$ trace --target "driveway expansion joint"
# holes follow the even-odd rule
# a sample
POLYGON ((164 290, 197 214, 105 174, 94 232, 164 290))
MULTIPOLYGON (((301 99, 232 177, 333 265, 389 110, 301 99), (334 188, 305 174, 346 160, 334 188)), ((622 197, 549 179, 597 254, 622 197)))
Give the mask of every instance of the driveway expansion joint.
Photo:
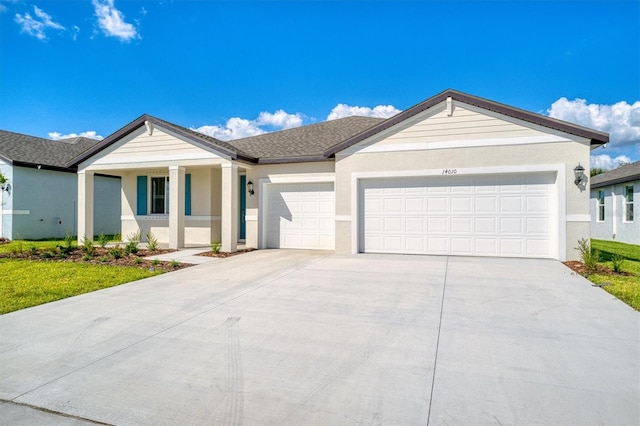
POLYGON ((446 259, 444 276, 440 311, 439 316, 438 329, 434 359, 433 368, 431 388, 429 400, 429 408, 427 417, 427 421, 426 425, 429 426, 431 415, 431 409, 433 400, 433 396, 435 384, 435 378, 438 358, 438 354, 440 342, 441 329, 446 287, 447 281, 447 276, 449 265, 449 261, 450 257, 448 255, 446 259))
POLYGON ((37 406, 30 404, 17 402, 12 400, 7 400, 0 398, 0 403, 4 403, 24 407, 31 409, 58 416, 73 419, 98 425, 113 426, 109 423, 106 423, 91 419, 66 413, 45 408, 37 406))

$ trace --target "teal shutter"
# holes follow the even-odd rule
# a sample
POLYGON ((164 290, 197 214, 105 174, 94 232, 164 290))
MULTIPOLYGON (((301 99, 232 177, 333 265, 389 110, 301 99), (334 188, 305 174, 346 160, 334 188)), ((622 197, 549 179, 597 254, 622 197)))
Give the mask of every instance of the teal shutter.
POLYGON ((147 215, 147 176, 137 176, 137 215, 147 215))
POLYGON ((185 215, 191 215, 191 174, 185 174, 185 215))

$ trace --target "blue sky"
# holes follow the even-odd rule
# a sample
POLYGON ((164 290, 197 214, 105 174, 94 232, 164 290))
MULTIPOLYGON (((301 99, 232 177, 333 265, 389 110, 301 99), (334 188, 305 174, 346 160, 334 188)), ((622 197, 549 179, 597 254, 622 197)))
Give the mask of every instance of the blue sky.
POLYGON ((268 1, 0 0, 0 128, 52 139, 80 133, 105 137, 145 113, 225 139, 240 137, 353 114, 387 116, 450 88, 612 133, 610 144, 593 152, 592 165, 612 168, 619 161, 640 161, 640 1, 630 1, 394 1, 268 1))

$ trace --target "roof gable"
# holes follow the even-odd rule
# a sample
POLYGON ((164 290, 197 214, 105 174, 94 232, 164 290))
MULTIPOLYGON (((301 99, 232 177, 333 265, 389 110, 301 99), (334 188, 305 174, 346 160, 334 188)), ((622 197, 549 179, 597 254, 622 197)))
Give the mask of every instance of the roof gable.
POLYGON ((352 146, 375 136, 384 131, 408 121, 417 115, 446 102, 448 98, 481 109, 554 130, 588 139, 592 145, 601 145, 609 141, 608 134, 589 129, 566 122, 537 114, 453 90, 447 90, 418 104, 382 122, 377 125, 324 151, 324 155, 329 157, 352 146))
POLYGON ((127 141, 133 137, 138 136, 148 129, 154 130, 156 126, 166 133, 169 133, 191 145, 209 152, 214 152, 224 157, 249 161, 253 162, 254 159, 232 146, 209 136, 200 133, 174 124, 149 115, 144 114, 106 138, 91 149, 72 159, 69 164, 75 166, 95 156, 111 147, 111 152, 115 151, 119 146, 117 145, 127 141))

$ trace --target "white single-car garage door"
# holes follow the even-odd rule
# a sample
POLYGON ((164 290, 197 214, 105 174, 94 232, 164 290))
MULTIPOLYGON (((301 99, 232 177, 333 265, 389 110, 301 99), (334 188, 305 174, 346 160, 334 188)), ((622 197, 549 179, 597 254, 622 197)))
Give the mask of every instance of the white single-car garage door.
POLYGON ((359 251, 364 252, 386 253, 524 257, 546 258, 557 257, 557 220, 555 196, 555 174, 518 174, 498 175, 392 178, 360 180, 359 217, 360 228, 359 251))
POLYGON ((333 183, 308 183, 292 184, 268 184, 266 210, 266 248, 324 249, 331 250, 335 249, 335 199, 333 183))

